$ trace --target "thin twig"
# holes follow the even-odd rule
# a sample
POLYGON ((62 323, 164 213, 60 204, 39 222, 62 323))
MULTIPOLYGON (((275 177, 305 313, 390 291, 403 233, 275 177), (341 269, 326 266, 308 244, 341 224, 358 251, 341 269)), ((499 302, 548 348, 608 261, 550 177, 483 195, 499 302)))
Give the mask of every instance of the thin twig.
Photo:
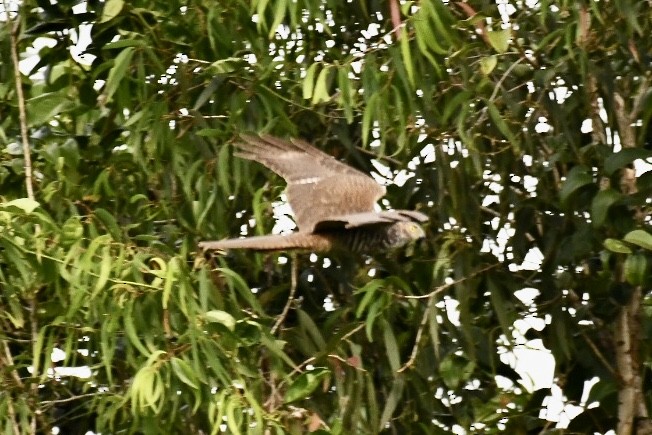
POLYGON ((523 59, 524 58, 520 58, 515 61, 515 62, 511 64, 503 74, 495 86, 491 96, 490 95, 489 101, 493 101, 497 96, 499 90, 502 85, 502 84, 512 71, 523 59))
POLYGON ((360 323, 360 324, 350 331, 340 338, 340 341, 343 341, 347 339, 351 336, 357 332, 361 329, 365 327, 367 325, 364 323, 360 323))
MULTIPOLYGON (((2 341, 2 345, 4 352, 4 356, 0 358, 0 368, 3 372, 10 371, 15 383, 17 389, 23 389, 23 383, 19 376, 17 371, 14 367, 14 360, 8 345, 4 338, 2 341)), ((17 417, 10 392, 7 392, 7 410, 9 419, 14 431, 14 435, 20 435, 20 432, 17 417)))
MULTIPOLYGON (((493 102, 497 97, 500 89, 503 83, 512 71, 512 70, 524 59, 520 58, 510 65, 500 78, 496 84, 491 95, 488 100, 489 102, 493 102)), ((482 110, 480 116, 476 122, 476 125, 479 125, 484 122, 487 117, 488 106, 485 106, 482 110)))
POLYGON ((292 254, 291 259, 291 282, 290 293, 288 297, 288 300, 282 312, 271 329, 270 331, 272 335, 278 330, 285 320, 289 312, 290 308, 293 303, 297 287, 298 265, 298 260, 296 254, 292 254))
POLYGON ((415 339, 415 340, 411 354, 408 360, 397 372, 400 373, 404 371, 413 365, 417 357, 418 353, 419 344, 427 323, 431 309, 436 299, 433 294, 428 300, 428 302, 423 314, 415 339))
POLYGON ((598 359, 612 375, 614 378, 618 378, 618 374, 614 368, 607 360, 593 341, 588 337, 587 337, 585 333, 581 333, 582 337, 586 342, 587 344, 592 350, 598 359))
MULTIPOLYGON (((29 144, 25 98, 22 87, 22 79, 19 66, 18 47, 18 36, 20 32, 20 17, 18 11, 13 19, 8 1, 3 1, 3 5, 5 10, 7 23, 10 30, 9 34, 10 40, 10 52, 13 65, 17 104, 18 108, 24 163, 26 192, 29 199, 34 200, 33 177, 32 168, 31 153, 29 144)), ((32 322, 32 342, 35 343, 37 339, 38 331, 36 323, 36 336, 34 333, 35 328, 36 306, 36 296, 32 295, 30 303, 32 322)), ((14 428, 15 433, 19 432, 19 428, 14 409, 10 398, 9 400, 9 412, 14 428)), ((4 352, 8 363, 13 367, 13 359, 7 343, 3 341, 4 352)), ((30 423, 30 430, 32 434, 36 434, 37 413, 35 408, 30 423)), ((34 382, 30 389, 33 401, 35 402, 38 393, 38 383, 34 382)), ((12 375, 18 387, 24 386, 16 370, 12 367, 12 375)), ((31 404, 36 408, 36 402, 31 404)), ((36 227, 37 234, 40 229, 36 227)))
POLYGON ((88 393, 69 397, 62 399, 58 399, 42 401, 40 403, 43 405, 47 405, 64 403, 89 397, 94 397, 105 393, 95 392, 93 393, 88 393))
POLYGON ((424 299, 429 298, 455 285, 465 281, 474 277, 486 271, 496 267, 502 263, 495 263, 477 271, 468 276, 459 279, 439 286, 429 293, 424 295, 395 295, 401 298, 408 299, 424 299))
POLYGON ((397 295, 400 297, 407 299, 420 299, 427 298, 428 301, 418 328, 411 354, 407 362, 399 369, 396 371, 399 373, 404 371, 412 366, 417 358, 419 345, 428 320, 428 316, 436 298, 434 297, 439 293, 459 283, 472 278, 488 270, 496 267, 500 265, 500 263, 496 263, 477 271, 468 276, 452 282, 443 285, 436 288, 431 292, 426 295, 413 296, 409 295, 397 295))
POLYGON ((18 36, 20 28, 20 20, 17 15, 16 20, 12 23, 12 19, 8 7, 6 0, 4 4, 7 18, 7 22, 12 24, 10 33, 10 37, 11 55, 14 68, 14 73, 17 102, 19 113, 19 119, 23 152, 25 175, 25 180, 27 195, 28 199, 34 199, 33 181, 31 155, 29 143, 27 123, 27 118, 25 102, 22 86, 21 72, 19 67, 18 48, 18 36))
MULTIPOLYGON (((302 367, 304 367, 316 360, 318 358, 313 356, 304 361, 295 367, 292 372, 288 375, 287 380, 294 374, 302 372, 302 367)), ((365 327, 365 323, 360 323, 360 324, 340 338, 340 341, 343 341, 360 330, 365 327)), ((328 354, 327 356, 333 358, 338 359, 345 362, 350 365, 352 365, 347 362, 340 357, 336 355, 332 354, 328 354)), ((284 381, 278 385, 282 385, 284 381)))
POLYGON ((400 8, 397 0, 390 0, 390 14, 392 25, 392 29, 390 33, 394 33, 397 41, 400 40, 401 34, 399 30, 402 24, 400 13, 400 8))
MULTIPOLYGON (((29 300, 31 334, 32 343, 37 343, 39 333, 38 329, 37 308, 37 301, 36 290, 29 300)), ((33 414, 31 422, 31 433, 36 435, 37 429, 37 417, 40 412, 38 400, 38 390, 39 382, 32 382, 30 389, 33 409, 32 410, 33 414)), ((37 361, 33 361, 32 365, 34 369, 32 376, 36 379, 38 379, 40 375, 36 372, 36 367, 40 366, 37 361)), ((38 354, 33 356, 40 359, 42 355, 38 354)))

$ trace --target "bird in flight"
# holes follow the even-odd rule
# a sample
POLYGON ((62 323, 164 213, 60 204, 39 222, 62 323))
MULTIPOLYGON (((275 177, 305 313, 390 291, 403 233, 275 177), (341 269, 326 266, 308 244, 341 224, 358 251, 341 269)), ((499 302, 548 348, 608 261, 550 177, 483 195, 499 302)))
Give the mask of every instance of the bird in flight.
POLYGON ((242 158, 259 162, 285 179, 287 183, 286 192, 289 204, 294 213, 298 231, 287 235, 269 235, 214 241, 201 241, 199 247, 206 250, 248 249, 262 251, 301 250, 322 252, 341 250, 357 253, 371 253, 378 250, 400 247, 426 236, 420 224, 428 220, 427 216, 417 211, 404 210, 374 211, 374 206, 387 190, 368 175, 353 168, 316 148, 304 141, 295 139, 285 140, 270 136, 241 135, 242 141, 236 144, 238 151, 235 155, 242 158))

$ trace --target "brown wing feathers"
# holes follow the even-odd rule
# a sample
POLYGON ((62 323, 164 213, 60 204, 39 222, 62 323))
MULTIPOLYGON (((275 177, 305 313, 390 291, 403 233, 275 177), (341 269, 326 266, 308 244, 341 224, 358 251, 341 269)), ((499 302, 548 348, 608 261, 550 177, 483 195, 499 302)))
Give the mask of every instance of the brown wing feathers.
POLYGON ((243 158, 256 161, 268 167, 289 182, 300 180, 305 177, 323 176, 342 173, 367 177, 367 175, 341 162, 303 141, 294 139, 288 141, 269 136, 263 136, 241 135, 243 142, 236 143, 236 147, 241 150, 234 155, 243 158))
POLYGON ((341 162, 303 141, 297 140, 288 141, 268 136, 256 136, 242 135, 243 142, 237 143, 236 147, 240 150, 236 155, 243 158, 256 161, 266 166, 284 178, 288 184, 286 191, 290 205, 295 215, 296 223, 301 231, 312 232, 319 222, 333 216, 339 216, 354 213, 373 212, 376 201, 384 195, 385 189, 367 175, 341 162))
MULTIPOLYGON (((328 251, 338 244, 350 239, 355 243, 362 236, 342 233, 379 225, 389 230, 389 226, 410 222, 424 222, 428 217, 419 212, 405 210, 374 212, 374 204, 385 194, 385 189, 369 176, 341 162, 301 140, 284 140, 269 136, 240 135, 243 141, 236 144, 237 151, 235 155, 245 159, 257 161, 275 172, 286 180, 288 201, 294 213, 299 232, 284 236, 276 235, 202 242, 198 245, 204 249, 246 249, 269 250, 304 249, 319 251, 328 251)), ((410 237, 422 236, 423 230, 417 225, 417 231, 412 231, 410 237)), ((375 236, 384 235, 383 231, 377 234, 370 230, 374 237, 365 236, 370 240, 381 239, 375 236)))

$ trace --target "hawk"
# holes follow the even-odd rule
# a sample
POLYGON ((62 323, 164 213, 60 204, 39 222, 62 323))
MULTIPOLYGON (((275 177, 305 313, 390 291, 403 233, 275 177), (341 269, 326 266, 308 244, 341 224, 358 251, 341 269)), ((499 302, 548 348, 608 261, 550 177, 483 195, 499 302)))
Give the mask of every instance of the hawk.
POLYGON ((289 204, 294 213, 298 231, 287 235, 270 235, 214 241, 201 241, 198 246, 206 250, 248 249, 263 251, 286 250, 306 250, 320 252, 339 250, 361 253, 403 246, 408 242, 425 237, 425 232, 419 224, 428 220, 427 216, 420 212, 406 210, 374 211, 374 205, 385 194, 386 189, 369 176, 339 161, 304 141, 295 139, 285 140, 270 136, 241 135, 242 142, 236 144, 238 151, 235 155, 242 158, 259 162, 285 179, 287 183, 286 192, 289 204))

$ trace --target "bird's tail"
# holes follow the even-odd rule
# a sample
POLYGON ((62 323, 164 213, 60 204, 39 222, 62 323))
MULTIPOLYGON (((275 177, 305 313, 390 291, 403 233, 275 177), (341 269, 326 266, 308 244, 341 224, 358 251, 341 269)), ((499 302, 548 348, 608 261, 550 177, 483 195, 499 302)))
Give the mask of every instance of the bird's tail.
POLYGON ((286 235, 269 235, 235 239, 228 239, 216 241, 203 241, 199 243, 199 247, 204 250, 248 249, 261 251, 284 250, 302 250, 327 251, 332 248, 332 241, 327 237, 317 234, 299 232, 286 235))

